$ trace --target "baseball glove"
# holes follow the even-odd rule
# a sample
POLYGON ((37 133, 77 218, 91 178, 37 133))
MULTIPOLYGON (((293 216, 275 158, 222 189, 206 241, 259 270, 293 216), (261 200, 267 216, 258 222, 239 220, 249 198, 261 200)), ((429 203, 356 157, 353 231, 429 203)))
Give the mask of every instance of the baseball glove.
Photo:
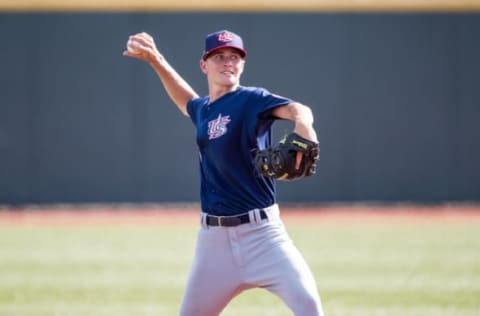
POLYGON ((257 151, 254 161, 255 165, 265 177, 270 177, 279 180, 297 180, 315 174, 316 170, 316 163, 319 158, 319 144, 315 142, 306 139, 295 133, 291 133, 283 138, 279 143, 266 149, 257 151), (297 152, 301 152, 303 154, 299 169, 295 169, 297 152))

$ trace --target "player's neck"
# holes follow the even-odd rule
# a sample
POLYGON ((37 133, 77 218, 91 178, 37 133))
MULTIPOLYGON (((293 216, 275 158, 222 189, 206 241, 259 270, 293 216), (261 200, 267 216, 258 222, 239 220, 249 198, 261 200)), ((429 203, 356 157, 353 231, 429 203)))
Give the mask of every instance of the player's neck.
POLYGON ((209 87, 209 94, 210 102, 213 102, 229 92, 235 91, 239 86, 238 82, 237 84, 231 85, 214 85, 209 87))

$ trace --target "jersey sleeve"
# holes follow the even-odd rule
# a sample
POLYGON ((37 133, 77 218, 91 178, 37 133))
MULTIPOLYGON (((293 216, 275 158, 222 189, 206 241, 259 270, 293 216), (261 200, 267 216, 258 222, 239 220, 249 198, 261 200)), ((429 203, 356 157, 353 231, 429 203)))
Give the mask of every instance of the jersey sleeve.
POLYGON ((194 124, 196 125, 198 120, 198 112, 200 108, 200 105, 202 101, 202 98, 193 98, 188 101, 186 109, 189 116, 194 124))
POLYGON ((272 118, 270 114, 271 114, 272 110, 280 106, 286 105, 290 103, 295 102, 291 99, 287 98, 277 95, 271 93, 265 89, 261 88, 257 90, 256 98, 258 98, 257 102, 261 105, 258 110, 260 110, 258 114, 259 118, 264 119, 272 118))

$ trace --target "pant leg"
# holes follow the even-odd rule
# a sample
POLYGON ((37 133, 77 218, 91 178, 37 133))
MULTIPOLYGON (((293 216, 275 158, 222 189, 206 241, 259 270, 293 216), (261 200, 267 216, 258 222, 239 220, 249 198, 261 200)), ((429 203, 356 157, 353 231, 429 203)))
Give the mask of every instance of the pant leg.
POLYGON ((286 303, 296 316, 323 316, 323 310, 314 277, 310 269, 302 256, 292 243, 288 245, 283 245, 280 249, 285 252, 286 256, 284 260, 276 263, 272 271, 274 282, 266 286, 265 288, 278 296, 286 303))
POLYGON ((196 250, 181 308, 180 316, 210 316, 219 315, 232 298, 242 290, 239 287, 239 275, 233 260, 227 233, 225 229, 213 227, 207 228, 202 227, 199 232, 197 240, 196 250))
POLYGON ((268 290, 281 298, 297 316, 323 316, 322 306, 313 274, 302 256, 289 237, 282 222, 279 217, 272 216, 270 220, 255 226, 245 227, 242 233, 242 246, 245 257, 247 282, 268 290))

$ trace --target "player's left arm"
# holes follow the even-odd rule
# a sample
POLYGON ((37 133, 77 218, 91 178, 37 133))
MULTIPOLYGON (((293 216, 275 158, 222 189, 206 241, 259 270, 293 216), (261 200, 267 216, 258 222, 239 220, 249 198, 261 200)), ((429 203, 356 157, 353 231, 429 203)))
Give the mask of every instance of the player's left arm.
POLYGON ((292 121, 294 124, 294 131, 301 136, 312 141, 318 142, 317 135, 313 127, 314 118, 311 109, 307 106, 297 102, 293 102, 286 105, 278 107, 272 110, 271 114, 275 117, 292 121))
MULTIPOLYGON (((314 118, 311 109, 307 106, 297 102, 293 102, 286 105, 278 107, 272 110, 271 114, 275 117, 292 121, 294 124, 294 132, 307 139, 318 143, 318 140, 316 132, 313 127, 314 118)), ((302 153, 297 151, 296 164, 296 169, 299 169, 301 163, 302 157, 302 153)))

